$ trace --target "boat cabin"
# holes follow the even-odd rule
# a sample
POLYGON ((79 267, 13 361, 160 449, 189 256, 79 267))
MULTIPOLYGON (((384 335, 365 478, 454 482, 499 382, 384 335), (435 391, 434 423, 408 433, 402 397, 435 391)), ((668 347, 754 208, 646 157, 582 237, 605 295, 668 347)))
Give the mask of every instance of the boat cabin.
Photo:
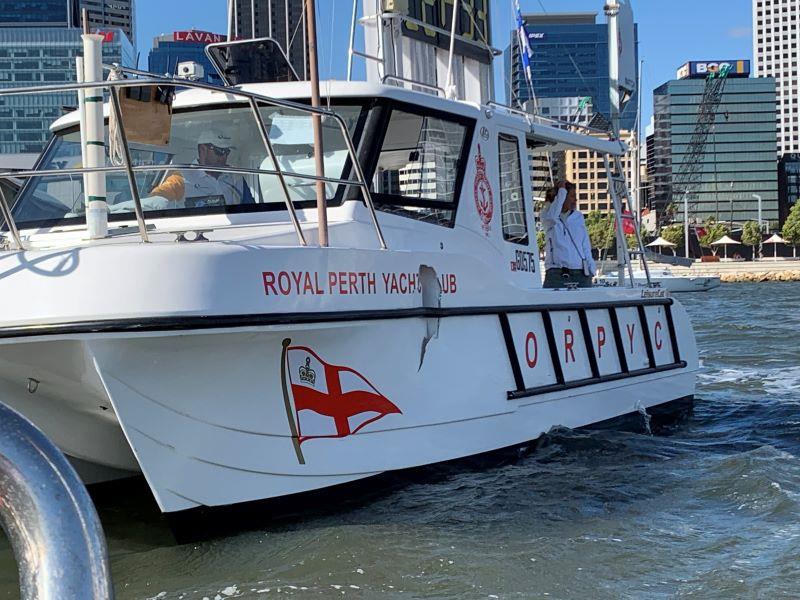
MULTIPOLYGON (((604 154, 621 154, 623 145, 532 121, 530 117, 505 107, 450 100, 394 86, 349 82, 324 83, 325 106, 340 117, 356 150, 377 215, 377 225, 389 249, 465 252, 507 269, 518 287, 540 287, 535 211, 529 172, 529 152, 585 146, 604 154)), ((179 90, 173 103, 168 140, 153 144, 129 140, 130 156, 150 240, 174 241, 177 230, 201 230, 205 239, 245 239, 267 245, 297 245, 281 179, 282 174, 305 242, 315 244, 318 219, 311 114, 306 111, 310 91, 308 82, 251 84, 225 92, 206 89, 179 90), (259 103, 259 114, 281 171, 278 175, 249 100, 253 96, 292 101, 287 107, 259 103)), ((30 249, 89 243, 118 243, 138 234, 132 188, 124 168, 107 159, 106 183, 110 237, 92 241, 87 240, 80 126, 77 114, 69 114, 53 124, 54 137, 35 168, 44 175, 31 178, 21 191, 12 212, 15 222, 30 249)), ((362 195, 349 152, 349 141, 333 118, 322 119, 325 190, 331 247, 378 248, 381 242, 362 195)), ((135 132, 139 123, 126 121, 125 128, 135 132)))

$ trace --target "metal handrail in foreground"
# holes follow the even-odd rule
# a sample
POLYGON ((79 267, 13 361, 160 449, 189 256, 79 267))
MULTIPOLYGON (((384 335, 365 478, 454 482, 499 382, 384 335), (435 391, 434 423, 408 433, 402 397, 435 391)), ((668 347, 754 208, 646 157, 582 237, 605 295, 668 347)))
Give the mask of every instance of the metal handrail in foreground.
POLYGON ((102 600, 114 598, 105 539, 97 513, 85 487, 61 451, 31 421, 0 402, 0 522, 11 543, 18 566, 21 596, 22 600, 56 600, 71 599, 102 600))
MULTIPOLYGON (((323 108, 315 108, 301 103, 273 98, 236 88, 227 88, 201 82, 151 75, 138 70, 115 67, 120 72, 147 76, 142 79, 124 79, 54 85, 0 89, 0 96, 66 92, 102 88, 112 92, 112 109, 118 118, 122 140, 126 139, 124 124, 119 117, 114 97, 120 88, 162 85, 199 89, 227 94, 236 98, 243 98, 249 103, 261 135, 265 134, 270 145, 268 132, 258 107, 259 103, 293 110, 311 115, 318 115, 325 119, 331 119, 336 122, 346 143, 350 160, 357 180, 348 184, 359 188, 364 202, 370 213, 381 249, 388 249, 380 227, 368 183, 358 160, 358 155, 344 119, 334 112, 323 108)), ((328 178, 284 171, 276 160, 272 160, 276 170, 263 173, 277 175, 282 181, 281 186, 284 193, 284 199, 301 246, 306 244, 285 180, 285 176, 327 182, 328 178)), ((126 148, 126 165, 120 168, 114 167, 110 170, 127 171, 132 197, 136 206, 136 215, 142 240, 148 241, 144 211, 137 200, 140 196, 137 182, 131 174, 139 169, 131 165, 128 145, 124 144, 126 148)), ((9 225, 9 231, 17 230, 11 211, 4 197, 0 196, 0 212, 9 225)), ((17 172, 13 173, 0 173, 0 178, 42 176, 48 172, 17 172)), ((109 171, 108 167, 80 169, 80 173, 109 171)), ((15 242, 20 249, 25 249, 20 239, 15 235, 15 242)), ((68 174, 65 169, 61 174, 68 174)))

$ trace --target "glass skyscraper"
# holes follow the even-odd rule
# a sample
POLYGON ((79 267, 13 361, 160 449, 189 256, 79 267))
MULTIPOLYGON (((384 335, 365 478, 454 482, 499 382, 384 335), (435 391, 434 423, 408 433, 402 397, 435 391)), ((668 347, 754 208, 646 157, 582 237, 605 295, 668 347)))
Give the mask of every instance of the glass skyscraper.
MULTIPOLYGON (((704 149, 700 181, 690 196, 690 218, 699 223, 712 216, 716 221, 739 223, 757 219, 759 207, 753 193, 762 196, 763 219, 776 223, 779 219, 775 118, 776 104, 776 83, 774 78, 729 78, 715 116, 715 122, 704 149)), ((650 178, 653 183, 655 208, 661 213, 672 202, 679 216, 683 214, 683 190, 677 190, 673 184, 689 151, 689 144, 697 124, 699 107, 706 84, 706 79, 680 79, 667 82, 654 90, 654 129, 650 178)))
MULTIPOLYGON (((82 55, 81 29, 75 28, 33 27, 0 28, 0 88, 21 87, 64 83, 76 80, 75 58, 82 55)), ((39 154, 49 138, 49 127, 65 110, 77 108, 77 95, 73 92, 66 93, 0 97, 0 154, 39 154)), ((110 30, 106 40, 103 44, 103 59, 105 63, 117 62, 125 66, 134 66, 136 59, 132 45, 122 30, 110 30)))
MULTIPOLYGON (((608 45, 608 28, 605 23, 597 24, 597 13, 524 14, 533 55, 532 70, 534 91, 540 105, 542 114, 554 118, 585 122, 595 115, 601 115, 594 120, 607 125, 610 115, 608 45), (569 114, 558 111, 556 105, 573 106, 569 114), (594 113, 585 119, 580 112, 590 106, 594 113), (555 104, 545 99, 566 99, 555 104)), ((517 32, 512 31, 510 44, 505 52, 507 85, 507 100, 509 104, 523 104, 532 98, 520 59, 517 32)), ((630 130, 635 128, 637 99, 635 95, 621 111, 621 129, 630 130)), ((638 66, 638 31, 637 27, 637 62, 638 66)))
POLYGON ((264 37, 271 37, 284 49, 293 67, 301 79, 306 79, 306 49, 304 14, 304 0, 259 0, 254 2, 250 0, 242 0, 236 3, 235 26, 235 32, 239 38, 264 37), (253 32, 253 22, 255 22, 255 36, 253 32), (252 14, 255 7, 255 15, 252 14))
POLYGON ((80 22, 79 0, 1 0, 0 5, 0 27, 78 27, 80 22))

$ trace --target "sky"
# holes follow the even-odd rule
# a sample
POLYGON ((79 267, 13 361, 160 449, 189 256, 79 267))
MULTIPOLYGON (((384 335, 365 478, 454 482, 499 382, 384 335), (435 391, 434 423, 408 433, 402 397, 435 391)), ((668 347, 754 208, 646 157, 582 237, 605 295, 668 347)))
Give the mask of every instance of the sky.
MULTIPOLYGON (((752 0, 631 0, 639 30, 639 57, 645 61, 643 72, 643 123, 649 122, 652 111, 652 90, 675 76, 676 69, 689 60, 752 59, 752 0)), ((220 33, 226 33, 226 0, 137 0, 138 49, 141 55, 140 66, 146 67, 147 57, 153 38, 163 33, 193 28, 220 33)), ((321 78, 345 79, 346 75, 347 54, 352 0, 317 0, 318 28, 321 78)), ((598 22, 606 22, 602 11, 605 0, 519 0, 523 12, 546 12, 598 11, 598 22)), ((491 0, 493 45, 503 50, 508 46, 514 23, 512 0, 491 0)), ((495 62, 497 99, 505 100, 502 58, 495 62)), ((363 77, 363 61, 357 61, 356 77, 363 77)))

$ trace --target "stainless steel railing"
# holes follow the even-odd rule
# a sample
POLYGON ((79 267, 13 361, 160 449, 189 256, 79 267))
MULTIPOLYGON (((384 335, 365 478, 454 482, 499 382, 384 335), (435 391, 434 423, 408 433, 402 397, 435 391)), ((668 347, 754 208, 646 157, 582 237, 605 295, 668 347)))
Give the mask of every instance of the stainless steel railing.
MULTIPOLYGON (((334 112, 323 108, 316 108, 297 102, 270 97, 236 88, 222 87, 201 82, 158 76, 136 70, 114 66, 106 68, 142 77, 138 79, 123 79, 93 82, 0 89, 0 97, 5 96, 78 91, 82 89, 103 88, 110 92, 111 108, 119 122, 120 140, 125 148, 122 166, 52 170, 0 172, 0 179, 16 178, 21 179, 42 176, 80 174, 94 172, 126 172, 142 242, 149 242, 146 226, 146 218, 141 205, 139 189, 134 174, 139 171, 168 170, 189 170, 198 166, 183 165, 133 166, 118 99, 119 89, 152 85, 166 85, 220 92, 233 97, 243 99, 248 103, 273 166, 274 170, 222 168, 218 169, 202 168, 207 171, 272 175, 278 177, 284 196, 284 201, 300 245, 307 245, 286 181, 287 177, 298 179, 341 184, 359 188, 364 202, 367 208, 381 248, 386 249, 387 245, 379 223, 370 190, 359 161, 356 149, 343 118, 334 112), (322 177, 282 170, 274 152, 267 127, 259 110, 260 105, 275 106, 331 120, 337 124, 345 142, 356 179, 352 180, 322 177)), ((0 194, 0 215, 6 222, 15 244, 22 250, 24 246, 6 198, 0 194)))
POLYGON ((105 538, 94 506, 83 483, 60 450, 33 423, 0 402, 0 522, 11 543, 18 566, 21 596, 22 600, 58 600, 69 599, 105 600, 113 597, 105 538))

